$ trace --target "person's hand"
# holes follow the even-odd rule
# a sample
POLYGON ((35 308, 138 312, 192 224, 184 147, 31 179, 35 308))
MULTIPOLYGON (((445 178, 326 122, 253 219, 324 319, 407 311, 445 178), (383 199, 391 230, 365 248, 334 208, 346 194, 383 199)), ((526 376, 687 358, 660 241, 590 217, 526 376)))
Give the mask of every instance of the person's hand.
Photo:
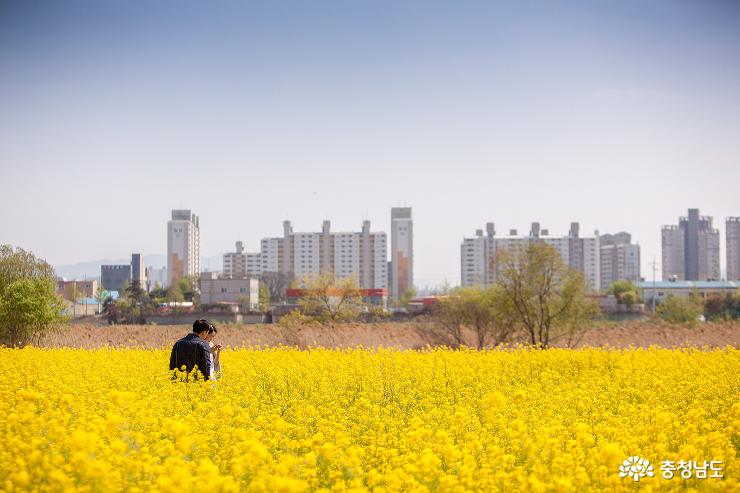
POLYGON ((220 351, 222 348, 223 347, 219 344, 217 344, 212 348, 213 352, 220 352, 220 351))

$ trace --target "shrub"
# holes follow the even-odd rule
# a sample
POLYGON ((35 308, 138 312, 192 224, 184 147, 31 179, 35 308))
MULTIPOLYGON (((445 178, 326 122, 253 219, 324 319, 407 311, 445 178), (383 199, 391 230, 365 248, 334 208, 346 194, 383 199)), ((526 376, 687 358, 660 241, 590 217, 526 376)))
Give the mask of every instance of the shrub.
POLYGON ((662 319, 670 323, 684 323, 695 324, 699 319, 703 312, 703 305, 692 297, 686 298, 670 296, 659 304, 656 309, 657 315, 662 319))

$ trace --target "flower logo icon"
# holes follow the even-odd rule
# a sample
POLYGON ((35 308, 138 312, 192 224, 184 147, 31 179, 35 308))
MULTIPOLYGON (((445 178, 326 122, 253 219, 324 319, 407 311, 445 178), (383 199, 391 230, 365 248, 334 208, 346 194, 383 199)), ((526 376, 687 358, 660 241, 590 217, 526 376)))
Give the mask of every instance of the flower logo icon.
POLYGON ((634 482, 638 482, 643 477, 653 477, 654 475, 653 467, 647 459, 641 458, 638 456, 632 456, 625 459, 619 469, 619 476, 623 478, 626 477, 632 477, 634 482))

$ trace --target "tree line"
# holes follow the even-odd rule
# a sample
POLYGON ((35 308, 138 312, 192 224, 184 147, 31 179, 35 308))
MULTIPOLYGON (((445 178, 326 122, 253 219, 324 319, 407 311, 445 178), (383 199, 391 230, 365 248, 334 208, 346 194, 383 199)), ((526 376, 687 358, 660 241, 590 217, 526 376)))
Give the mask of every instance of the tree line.
MULTIPOLYGON (((494 260, 495 280, 490 286, 453 289, 438 298, 429 315, 429 330, 443 337, 452 348, 468 344, 469 334, 473 334, 473 345, 480 349, 516 341, 545 349, 556 343, 572 348, 582 340, 585 329, 601 315, 597 302, 587 294, 587 287, 582 274, 569 268, 552 246, 539 242, 533 242, 516 251, 500 251, 494 260)), ((69 319, 64 314, 65 302, 56 292, 54 270, 48 263, 21 249, 2 244, 0 248, 0 345, 23 346, 69 319)), ((381 306, 365 299, 354 278, 336 279, 331 274, 304 278, 300 283, 302 292, 297 302, 299 308, 282 319, 281 326, 287 327, 314 322, 329 324, 359 320, 376 321, 389 317, 389 313, 381 306)), ((113 304, 102 289, 95 295, 115 321, 140 322, 159 304, 165 303, 176 311, 181 301, 199 302, 194 279, 186 277, 166 289, 157 286, 149 292, 135 284, 128 285, 113 304)), ((740 293, 702 297, 697 292, 685 298, 669 297, 658 305, 655 316, 672 323, 695 323, 703 316, 709 321, 740 319, 740 293)), ((265 310, 272 295, 282 297, 290 283, 283 274, 260 279, 260 306, 265 310)), ((640 300, 640 294, 635 286, 627 281, 617 281, 608 291, 628 307, 640 300)), ((406 293, 401 303, 408 303, 414 293, 406 293)))

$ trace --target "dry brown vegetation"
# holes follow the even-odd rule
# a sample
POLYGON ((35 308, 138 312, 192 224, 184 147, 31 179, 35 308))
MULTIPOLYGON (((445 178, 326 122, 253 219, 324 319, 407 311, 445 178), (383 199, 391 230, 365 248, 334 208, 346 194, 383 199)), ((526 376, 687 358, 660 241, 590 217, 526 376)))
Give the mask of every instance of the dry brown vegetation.
MULTIPOLYGON (((227 347, 288 345, 303 348, 314 346, 341 348, 360 346, 372 348, 381 347, 394 347, 404 349, 418 349, 425 346, 449 345, 448 337, 440 333, 432 321, 420 319, 416 321, 357 324, 311 325, 288 327, 277 325, 219 325, 218 342, 227 347)), ((653 345, 670 348, 677 347, 740 347, 740 322, 704 323, 693 327, 669 324, 657 321, 614 323, 607 322, 597 323, 587 331, 577 347, 646 347, 653 345)), ((59 331, 41 340, 40 347, 76 347, 80 348, 115 347, 135 347, 154 348, 169 347, 174 341, 188 333, 189 325, 133 325, 99 326, 94 323, 61 326, 59 331)), ((474 333, 465 333, 466 343, 474 345, 474 333)), ((555 341, 554 346, 562 345, 555 341)))

